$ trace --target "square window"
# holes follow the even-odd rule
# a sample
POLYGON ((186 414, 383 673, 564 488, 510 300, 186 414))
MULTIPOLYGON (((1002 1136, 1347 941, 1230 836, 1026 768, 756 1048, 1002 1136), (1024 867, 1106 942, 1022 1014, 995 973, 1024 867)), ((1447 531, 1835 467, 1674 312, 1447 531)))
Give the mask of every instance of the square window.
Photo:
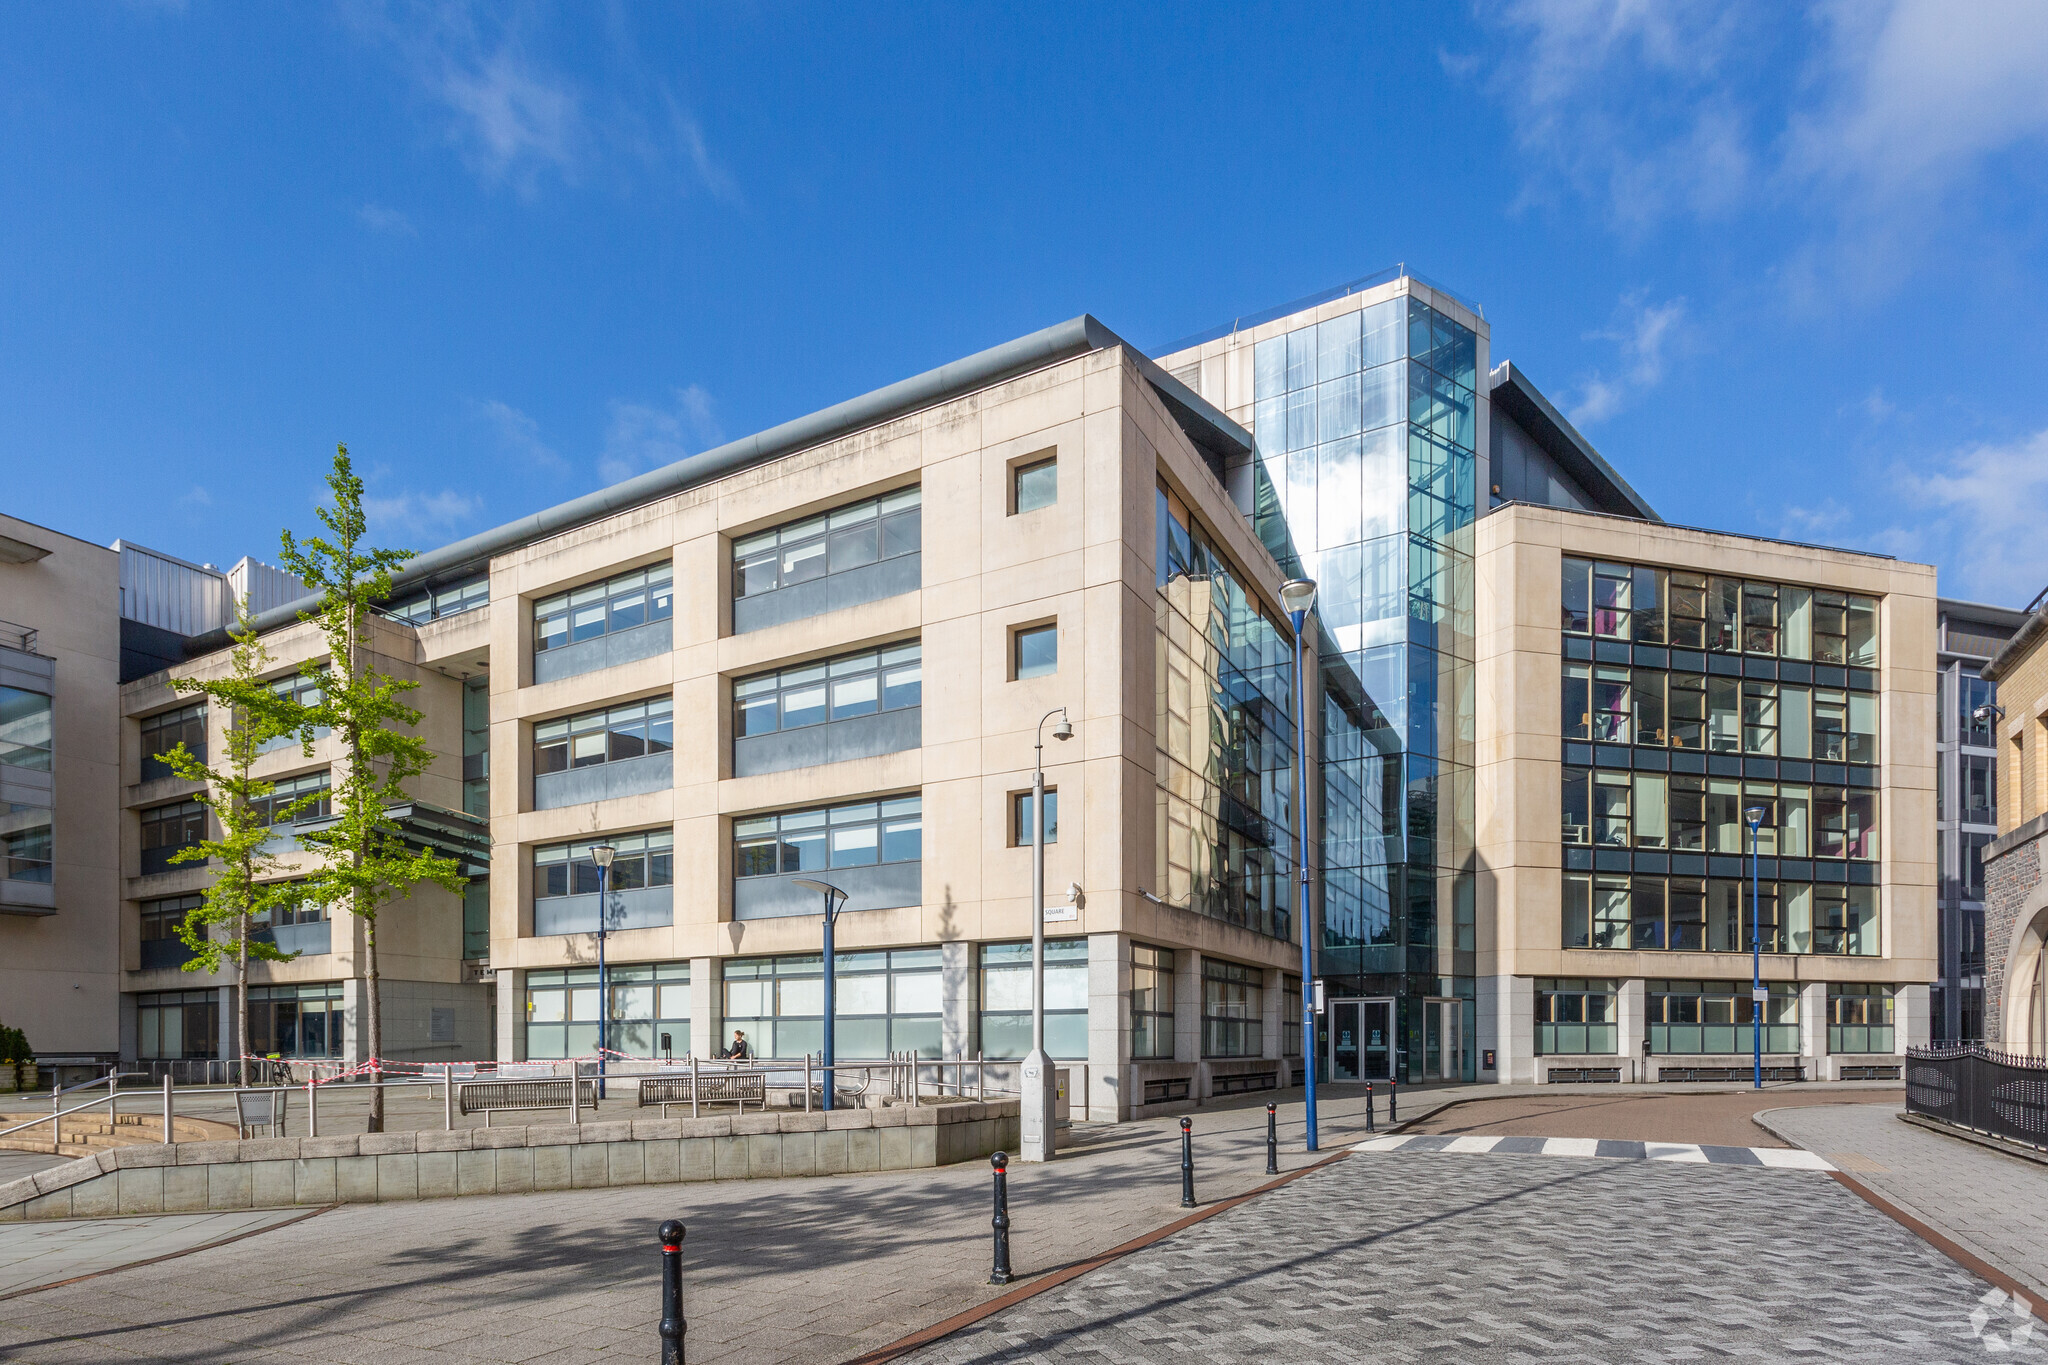
POLYGON ((1055 623, 1019 629, 1013 633, 1013 679, 1021 680, 1053 674, 1057 668, 1057 627, 1055 623))
POLYGON ((1057 458, 1049 458, 1015 466, 1012 471, 1012 514, 1022 514, 1054 504, 1057 500, 1057 458))
MULTIPOLYGON (((1012 817, 1013 845, 1019 847, 1030 847, 1033 842, 1033 807, 1032 792, 1026 791, 1012 795, 1012 817)), ((1047 788, 1045 793, 1046 821, 1045 842, 1049 845, 1058 842, 1058 796, 1056 788, 1047 788)))

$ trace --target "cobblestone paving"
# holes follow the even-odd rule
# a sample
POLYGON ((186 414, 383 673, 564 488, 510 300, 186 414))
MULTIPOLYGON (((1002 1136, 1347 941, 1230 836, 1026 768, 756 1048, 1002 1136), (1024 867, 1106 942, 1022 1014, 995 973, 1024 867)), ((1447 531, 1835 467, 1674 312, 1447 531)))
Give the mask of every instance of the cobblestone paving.
POLYGON ((1896 1105, 1857 1105, 1771 1111, 1765 1121, 1787 1138, 1835 1162, 1888 1201, 1935 1228, 2025 1285, 2048 1297, 2048 1167, 1903 1122, 1896 1105))
POLYGON ((305 1217, 316 1210, 280 1209, 8 1224, 0 1232, 0 1296, 120 1266, 175 1254, 305 1217))
MULTIPOLYGON (((1190 1358, 1219 1362, 1653 1362, 1743 1361, 1966 1362, 1989 1358, 1970 1317, 1989 1288, 1824 1175, 1799 1171, 1563 1158, 1520 1161, 1392 1152, 1350 1158, 1005 1311, 907 1358, 922 1365, 1009 1361, 1081 1361, 1144 1365, 1190 1358)), ((2025 1341, 2002 1360, 2048 1360, 2037 1343, 2025 1341)))
POLYGON ((1812 1152, 1784 1147, 1768 1148, 1585 1138, 1465 1134, 1380 1137, 1358 1144, 1353 1150, 1362 1153, 1398 1152, 1442 1152, 1455 1155, 1486 1154, 1509 1156, 1540 1155, 1758 1166, 1819 1171, 1832 1170, 1832 1166, 1812 1152))

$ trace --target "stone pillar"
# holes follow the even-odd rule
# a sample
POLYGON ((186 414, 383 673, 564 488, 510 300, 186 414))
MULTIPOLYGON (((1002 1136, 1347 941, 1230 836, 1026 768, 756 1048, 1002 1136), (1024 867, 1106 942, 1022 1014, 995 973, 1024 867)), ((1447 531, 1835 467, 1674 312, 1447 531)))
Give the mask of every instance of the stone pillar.
POLYGON ((1284 1087, 1291 1081, 1287 1065, 1283 1060, 1283 1042, 1287 1011, 1284 1004, 1284 980, 1288 974, 1280 968, 1264 969, 1262 976, 1262 1045, 1261 1057, 1271 1062, 1277 1086, 1284 1087))
POLYGON ((1801 1057, 1809 1076, 1815 1080, 1835 1080, 1836 1073, 1828 1048, 1827 1015, 1827 984, 1823 981, 1805 983, 1801 986, 1799 1006, 1800 1016, 1801 1057))
POLYGON ((236 990, 232 984, 223 984, 218 989, 218 1024, 217 1057, 230 1062, 238 1058, 237 1036, 236 990))
MULTIPOLYGON (((1646 1056, 1645 1047, 1648 1034, 1647 1019, 1648 1004, 1646 982, 1638 977, 1620 981, 1617 1002, 1617 1047, 1624 1080, 1650 1080, 1656 1059, 1646 1056)), ((1533 1018, 1533 994, 1530 1010, 1533 1018)))
POLYGON ((691 1024, 690 1044, 692 1053, 700 1058, 711 1055, 720 1049, 726 1041, 722 1016, 722 958, 697 957, 690 960, 691 990, 690 996, 691 1024))
POLYGON ((516 968, 500 968, 494 973, 496 1014, 494 1023, 496 1038, 496 1054, 499 1059, 516 1062, 526 1060, 524 1023, 525 1003, 524 971, 516 968))
POLYGON ((1201 1066, 1201 953, 1191 948, 1176 948, 1174 955, 1174 1059, 1178 1062, 1197 1064, 1197 1070, 1190 1087, 1190 1099, 1206 1099, 1206 1076, 1201 1066))
POLYGON ((1088 1029, 1088 1063, 1085 1093, 1077 1083, 1069 1093, 1074 1120, 1102 1118, 1120 1121, 1130 1117, 1130 1023, 1128 1003, 1131 984, 1129 939, 1114 932, 1088 935, 1089 1024, 1088 1029))
POLYGON ((965 940, 941 943, 942 967, 942 1054, 948 1057, 959 1055, 972 1057, 976 1050, 975 1028, 976 1010, 974 965, 976 945, 965 940))
POLYGON ((342 980, 345 1033, 342 1061, 352 1066, 361 1065, 369 1060, 369 1025, 366 981, 358 976, 342 980))
POLYGON ((1895 1052, 1902 1057, 1907 1047, 1926 1047, 1930 1040, 1930 990, 1927 983, 1908 983, 1897 987, 1894 1006, 1895 1052))

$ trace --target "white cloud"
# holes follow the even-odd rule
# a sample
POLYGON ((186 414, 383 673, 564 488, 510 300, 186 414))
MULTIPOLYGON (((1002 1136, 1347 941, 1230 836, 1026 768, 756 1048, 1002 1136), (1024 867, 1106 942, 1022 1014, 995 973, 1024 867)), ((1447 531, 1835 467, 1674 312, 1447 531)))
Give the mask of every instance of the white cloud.
POLYGON ((720 440, 722 433, 714 417, 712 401, 707 391, 694 384, 673 391, 674 404, 666 408, 614 400, 611 419, 598 465, 600 476, 608 483, 620 481, 641 472, 675 462, 720 440))
POLYGON ((425 493, 409 490, 390 496, 364 495, 363 506, 373 537, 387 544, 394 538, 408 542, 414 548, 450 537, 464 523, 475 517, 483 509, 482 497, 447 489, 425 493))
POLYGON ((529 193, 540 170, 550 167, 566 172, 574 169, 574 148, 582 137, 580 101, 564 81, 528 62, 509 43, 488 54, 474 55, 445 52, 433 91, 457 115, 452 135, 474 164, 489 179, 515 181, 529 193))
POLYGON ((1682 296, 1657 304, 1648 303, 1646 294, 1639 292, 1622 299, 1615 327, 1591 334, 1591 338, 1612 341, 1619 346, 1621 369, 1613 375, 1598 371, 1582 383, 1580 395, 1569 414, 1572 422, 1584 424, 1601 421, 1621 410, 1632 395, 1657 386, 1664 378, 1667 355, 1685 328, 1687 301, 1682 296))
POLYGON ((542 439, 537 422, 519 409, 496 399, 473 404, 476 417, 495 432, 501 449, 522 459, 530 465, 553 472, 567 471, 569 463, 542 439))
POLYGON ((418 236, 417 231, 406 214, 398 210, 366 202, 357 209, 356 218, 368 230, 375 233, 398 236, 418 236))
POLYGON ((177 499, 180 505, 198 508, 212 507, 214 500, 209 490, 202 485, 195 485, 177 499))
POLYGON ((2048 522, 2048 428, 2007 442, 1975 444, 1933 462, 1932 469, 1905 469, 1896 474, 1903 503, 1923 510, 1911 526, 1894 528, 1893 537, 1916 547, 1914 553, 1942 564, 1944 594, 2016 605, 2030 601, 2048 580, 2048 541, 2039 532, 2048 522))

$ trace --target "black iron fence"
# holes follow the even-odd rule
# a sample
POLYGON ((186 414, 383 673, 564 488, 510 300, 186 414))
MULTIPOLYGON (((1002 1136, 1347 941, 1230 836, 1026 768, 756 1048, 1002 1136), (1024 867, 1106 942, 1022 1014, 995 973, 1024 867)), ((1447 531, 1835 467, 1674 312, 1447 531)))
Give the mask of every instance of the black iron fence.
POLYGON ((2048 1152, 2048 1058, 2005 1054, 1978 1044, 1948 1044, 1908 1050, 1905 1074, 1907 1111, 2048 1152))

